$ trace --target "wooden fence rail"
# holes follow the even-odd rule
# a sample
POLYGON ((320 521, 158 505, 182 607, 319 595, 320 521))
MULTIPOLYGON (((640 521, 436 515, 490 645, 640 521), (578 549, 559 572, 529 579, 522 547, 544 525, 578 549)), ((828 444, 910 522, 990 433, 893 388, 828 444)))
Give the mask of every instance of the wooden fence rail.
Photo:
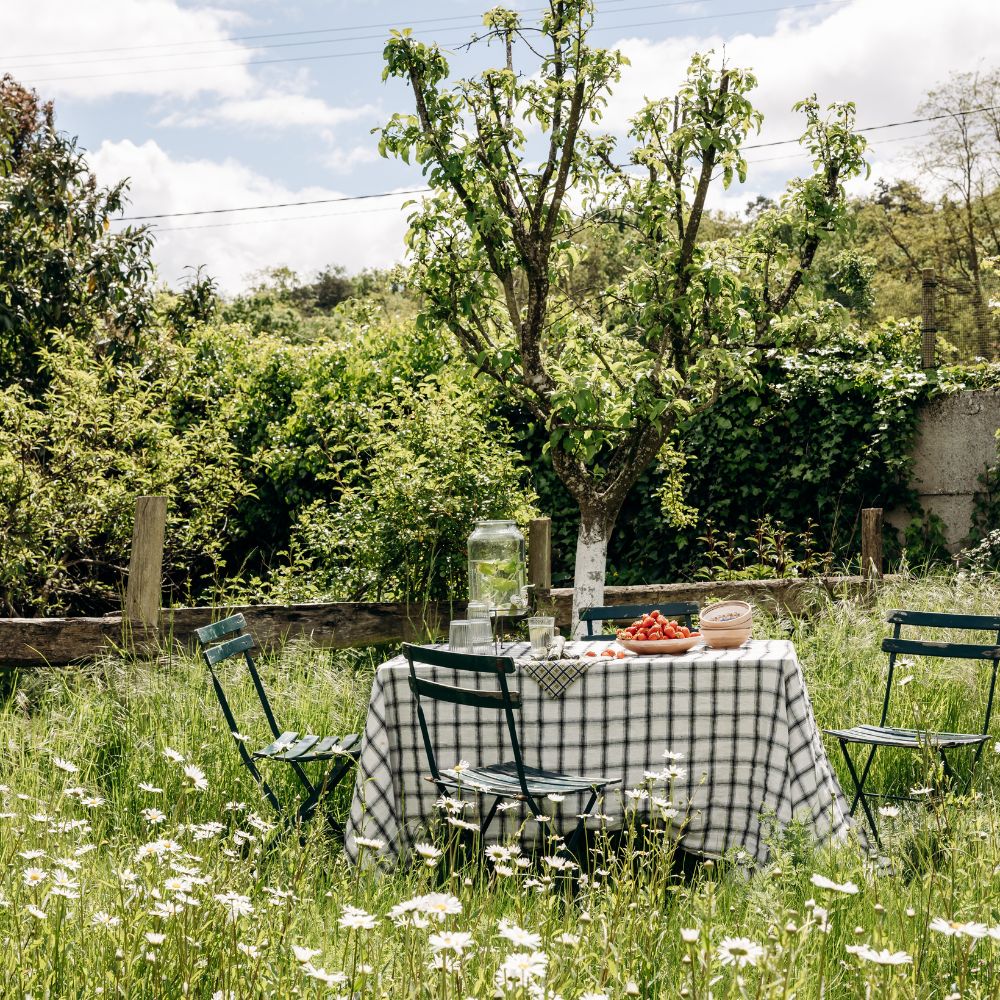
MULTIPOLYGON (((97 618, 0 619, 0 668, 20 668, 77 663, 119 650, 140 656, 162 655, 166 650, 192 649, 194 629, 232 613, 243 613, 260 646, 271 649, 293 639, 307 639, 318 647, 336 649, 445 635, 450 619, 464 613, 464 603, 432 602, 427 604, 338 602, 288 605, 256 605, 229 607, 180 607, 161 611, 158 629, 116 615, 97 618)), ((765 609, 800 615, 832 598, 858 596, 869 592, 865 577, 836 577, 608 587, 604 598, 609 605, 695 601, 703 604, 718 597, 748 600, 765 609)), ((539 593, 541 607, 551 607, 561 628, 570 624, 572 589, 555 589, 539 593)))

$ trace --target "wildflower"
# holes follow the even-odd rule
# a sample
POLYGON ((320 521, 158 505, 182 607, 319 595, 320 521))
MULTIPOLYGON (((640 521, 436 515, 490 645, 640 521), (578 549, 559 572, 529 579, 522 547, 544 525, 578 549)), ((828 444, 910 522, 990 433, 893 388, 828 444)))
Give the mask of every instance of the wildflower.
POLYGON ((509 986, 520 986, 524 987, 533 985, 535 980, 545 977, 549 957, 543 952, 536 951, 531 953, 521 952, 509 954, 504 960, 496 974, 497 985, 502 988, 509 986))
POLYGON ((99 796, 93 795, 84 797, 80 800, 82 805, 87 808, 99 808, 105 804, 105 799, 99 796))
POLYGON ((91 921, 92 925, 107 928, 117 927, 121 922, 119 917, 110 914, 104 911, 98 911, 93 914, 91 921))
POLYGON ((555 793, 551 793, 545 796, 547 800, 556 804, 562 803, 565 799, 565 795, 555 793))
POLYGON ((894 818, 899 816, 900 812, 899 808, 894 806, 881 806, 878 811, 884 817, 894 818))
POLYGON ((479 832, 480 829, 478 824, 452 816, 447 817, 447 822, 455 827, 475 832, 479 832))
POLYGON ((541 859, 545 865, 556 871, 562 871, 571 870, 577 866, 573 861, 558 855, 552 856, 545 856, 541 859))
POLYGON ((79 769, 76 765, 69 761, 59 757, 53 757, 53 765, 63 771, 69 773, 78 773, 79 769))
POLYGON ((451 954, 441 951, 434 953, 428 966, 432 971, 442 971, 449 974, 453 974, 459 972, 461 968, 461 957, 455 954, 451 954))
POLYGON ((630 979, 626 983, 623 990, 624 994, 628 996, 638 996, 642 994, 636 982, 630 979))
POLYGON ((537 950, 541 944, 541 938, 539 934, 527 931, 506 920, 500 920, 498 934, 519 947, 537 950))
POLYGON ((916 787, 910 789, 911 796, 925 796, 933 794, 933 788, 926 786, 916 787))
POLYGON ((43 920, 47 919, 47 913, 38 907, 33 905, 28 905, 26 908, 27 912, 38 920, 43 920))
POLYGON ((909 674, 897 680, 896 684, 900 687, 904 687, 915 679, 914 678, 913 674, 909 674))
POLYGON ((254 910, 248 897, 232 892, 221 894, 216 894, 214 898, 226 909, 228 921, 235 921, 240 917, 252 914, 254 910))
POLYGON ((580 939, 579 935, 574 934, 570 932, 563 932, 555 936, 554 940, 558 943, 571 947, 574 947, 579 944, 580 939))
POLYGON ((822 875, 815 873, 811 877, 810 881, 816 887, 851 895, 858 893, 859 890, 857 885, 850 881, 843 883, 837 883, 822 875))
POLYGON ((984 938, 989 932, 988 928, 983 923, 969 922, 963 923, 938 917, 934 917, 929 925, 929 929, 948 936, 965 936, 976 939, 984 938))
POLYGON ((195 790, 204 791, 208 789, 208 783, 205 775, 203 771, 193 764, 185 765, 184 772, 185 776, 190 779, 195 790))
POLYGON ((428 944, 434 952, 451 951, 458 955, 462 954, 466 948, 470 947, 475 943, 470 932, 452 932, 444 931, 429 935, 428 944))
POLYGON ((163 789, 148 783, 140 782, 138 786, 140 790, 152 794, 163 794, 163 789))
POLYGON ((97 849, 95 844, 84 844, 76 848, 73 853, 75 857, 81 857, 90 852, 97 849))
POLYGON ((347 980, 346 974, 342 972, 336 972, 328 973, 324 968, 316 968, 310 963, 306 963, 301 967, 304 973, 312 978, 322 982, 329 986, 335 986, 344 984, 347 980))
POLYGON ((604 993, 599 993, 588 991, 580 994, 578 1000, 609 1000, 608 994, 604 993))
POLYGON ((238 942, 237 945, 237 950, 246 955, 253 960, 260 958, 260 951, 255 945, 238 942))
POLYGON ((47 878, 47 872, 41 869, 32 867, 24 870, 23 877, 25 885, 32 887, 39 885, 47 878))
POLYGON ((152 945, 157 946, 163 943, 166 938, 166 935, 162 933, 152 932, 147 932, 145 936, 148 942, 152 945))
POLYGON ((495 864, 509 860, 511 856, 510 850, 502 845, 489 845, 484 852, 487 858, 495 864))
POLYGON ((178 900, 173 901, 158 901, 150 911, 150 915, 162 920, 167 920, 183 912, 185 906, 178 900))
POLYGON ((429 867, 434 867, 437 862, 441 857, 443 852, 433 845, 426 843, 419 843, 414 846, 414 852, 424 859, 424 863, 429 867))
POLYGON ((469 761, 463 759, 458 761, 450 770, 457 773, 460 773, 469 769, 471 765, 469 761))
POLYGON ((184 756, 170 747, 165 747, 162 752, 162 755, 169 760, 176 763, 184 763, 184 756))
POLYGON ((292 945, 292 951, 295 959, 301 963, 306 963, 310 962, 321 953, 319 949, 312 949, 296 945, 292 945))
POLYGON ((224 811, 242 811, 247 808, 247 804, 239 801, 229 801, 224 806, 224 811))
POLYGON ((191 891, 193 887, 193 883, 190 878, 181 876, 172 876, 164 881, 164 889, 168 892, 173 894, 180 893, 187 893, 191 891))
POLYGON ((69 872, 62 869, 58 869, 53 872, 52 878, 54 885, 61 889, 65 889, 74 890, 79 888, 79 883, 73 880, 69 872))
POLYGON ((668 749, 662 752, 662 759, 673 762, 679 761, 684 759, 684 754, 669 751, 668 749))
POLYGON ((165 813, 158 809, 149 807, 141 810, 141 814, 149 825, 157 825, 165 821, 167 817, 165 813))
POLYGON ((347 929, 361 929, 370 930, 375 928, 376 922, 376 918, 372 915, 361 909, 346 904, 342 909, 342 914, 338 922, 340 927, 347 929))
POLYGON ((662 775, 666 780, 675 781, 683 780, 687 775, 687 769, 674 766, 669 766, 663 770, 662 775))
POLYGON ((887 949, 876 950, 867 945, 848 947, 848 950, 864 961, 870 962, 881 965, 890 965, 894 966, 912 963, 912 957, 904 951, 891 952, 887 949))
POLYGON ((423 913, 439 922, 444 922, 447 916, 460 914, 462 910, 461 901, 453 895, 441 893, 432 893, 418 898, 420 902, 417 908, 423 913))
POLYGON ((31 861, 45 856, 46 851, 39 849, 30 850, 19 852, 18 856, 25 860, 31 861))
POLYGON ((633 801, 641 801, 649 798, 649 791, 644 788, 633 788, 631 789, 627 789, 624 793, 627 798, 633 801))
POLYGON ((355 839, 355 843, 358 847, 381 851, 385 846, 384 840, 375 838, 357 837, 355 839))
POLYGON ((700 935, 700 928, 681 928, 681 939, 686 943, 695 943, 698 939, 700 935))
POLYGON ((717 947, 716 956, 721 965, 730 965, 735 964, 739 969, 747 965, 756 965, 764 953, 763 947, 750 939, 741 937, 724 937, 717 947))

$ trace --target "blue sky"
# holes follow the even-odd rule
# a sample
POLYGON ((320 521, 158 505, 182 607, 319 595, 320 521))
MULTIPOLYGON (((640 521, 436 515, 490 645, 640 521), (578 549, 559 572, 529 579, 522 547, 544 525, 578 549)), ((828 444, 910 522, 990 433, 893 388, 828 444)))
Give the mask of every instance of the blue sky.
MULTIPOLYGON (((410 98, 402 84, 381 82, 381 48, 390 27, 407 27, 450 50, 454 71, 468 74, 496 54, 468 54, 460 49, 490 4, 478 1, 306 0, 281 4, 251 0, 35 0, 27 5, 0 4, 2 67, 56 102, 58 125, 80 139, 102 181, 131 177, 133 214, 170 213, 394 191, 421 185, 417 169, 378 157, 372 130, 397 110, 410 110, 410 98)), ((597 42, 622 48, 632 62, 609 107, 605 127, 620 134, 644 97, 664 97, 676 87, 692 50, 724 47, 731 62, 752 67, 761 81, 755 100, 767 115, 762 142, 793 137, 800 130, 790 104, 814 90, 822 100, 854 99, 861 125, 878 125, 915 116, 922 94, 952 72, 1000 66, 1000 5, 991 0, 943 4, 926 0, 793 0, 781 9, 775 0, 597 0, 597 42)), ((186 265, 204 264, 228 292, 238 290, 254 272, 282 264, 306 276, 333 262, 353 271, 402 259, 401 196, 389 200, 159 220, 156 254, 162 280, 175 284, 186 265)), ((774 193, 808 164, 787 145, 754 154, 747 185, 716 198, 715 206, 737 210, 758 193, 774 193)), ((872 132, 874 177, 904 175, 926 125, 872 132)), ((523 0, 515 5, 531 18, 540 5, 523 0)))

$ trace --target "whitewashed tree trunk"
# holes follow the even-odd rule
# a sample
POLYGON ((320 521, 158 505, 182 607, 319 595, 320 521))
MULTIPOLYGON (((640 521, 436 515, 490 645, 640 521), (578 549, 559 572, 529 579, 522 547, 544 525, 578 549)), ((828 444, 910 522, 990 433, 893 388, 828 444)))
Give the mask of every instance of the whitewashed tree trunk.
POLYGON ((611 527, 603 517, 590 518, 584 515, 581 519, 578 535, 575 566, 571 632, 575 637, 579 632, 579 615, 581 610, 593 606, 603 606, 608 544, 611 527))

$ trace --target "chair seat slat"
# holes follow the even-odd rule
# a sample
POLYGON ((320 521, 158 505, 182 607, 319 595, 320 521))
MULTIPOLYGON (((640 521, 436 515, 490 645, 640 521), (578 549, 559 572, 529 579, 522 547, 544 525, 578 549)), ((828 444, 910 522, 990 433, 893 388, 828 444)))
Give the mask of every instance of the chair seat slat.
POLYGON ((254 757, 271 757, 292 745, 298 738, 298 731, 286 731, 270 744, 254 753, 254 757))
POLYGON ((908 748, 927 746, 947 748, 978 745, 989 739, 989 735, 975 734, 928 732, 873 726, 859 725, 846 730, 823 730, 829 735, 847 742, 908 748))
POLYGON ((320 737, 316 735, 308 734, 302 737, 285 751, 274 756, 274 760, 285 760, 292 761, 300 758, 309 751, 319 742, 320 737))

